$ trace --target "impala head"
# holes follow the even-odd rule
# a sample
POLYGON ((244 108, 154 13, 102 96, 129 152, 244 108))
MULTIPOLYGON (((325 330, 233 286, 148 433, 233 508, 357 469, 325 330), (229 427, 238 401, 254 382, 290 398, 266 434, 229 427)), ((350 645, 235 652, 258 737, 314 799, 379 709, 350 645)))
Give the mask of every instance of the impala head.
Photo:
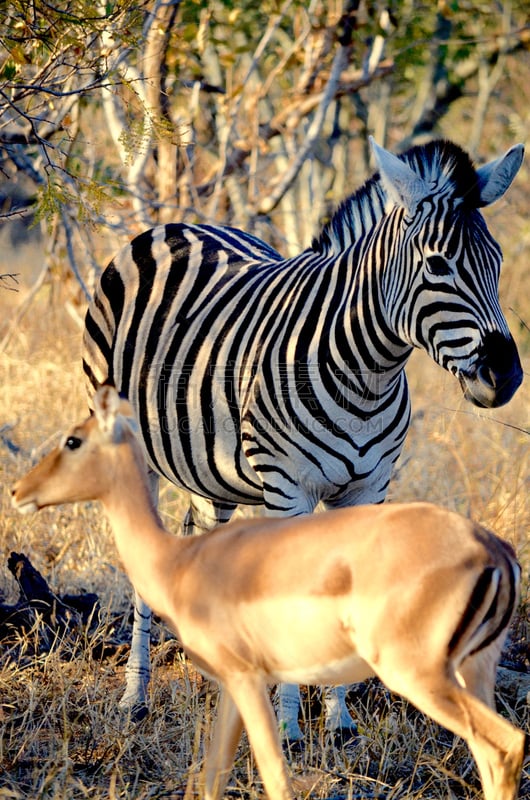
POLYGON ((520 167, 524 152, 522 144, 513 147, 502 157, 475 170, 466 152, 450 142, 437 141, 423 147, 414 148, 398 158, 372 142, 382 182, 392 208, 386 220, 388 226, 387 239, 392 253, 384 284, 385 302, 393 329, 404 342, 426 350, 435 361, 458 378, 466 399, 480 407, 495 407, 507 403, 521 384, 523 374, 517 350, 499 305, 498 286, 502 258, 500 248, 490 234, 479 209, 494 202, 506 192, 520 167), (405 277, 395 264, 401 260, 414 266, 405 277))
POLYGON ((123 456, 125 448, 119 445, 126 445, 128 455, 132 446, 135 457, 143 459, 140 449, 133 431, 134 424, 132 411, 128 402, 120 398, 116 390, 110 386, 102 386, 94 397, 94 414, 65 434, 60 443, 31 470, 17 482, 12 492, 13 505, 22 513, 35 512, 45 507, 67 503, 103 499, 114 482, 117 459, 123 456))

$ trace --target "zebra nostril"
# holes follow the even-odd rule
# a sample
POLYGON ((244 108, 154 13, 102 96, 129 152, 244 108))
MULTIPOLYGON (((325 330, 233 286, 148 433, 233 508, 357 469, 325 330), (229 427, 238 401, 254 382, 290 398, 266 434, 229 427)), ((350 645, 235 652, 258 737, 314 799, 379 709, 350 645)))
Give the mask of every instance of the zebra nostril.
POLYGON ((477 369, 477 374, 481 382, 486 385, 495 390, 497 383, 495 374, 491 368, 486 365, 482 365, 477 369))

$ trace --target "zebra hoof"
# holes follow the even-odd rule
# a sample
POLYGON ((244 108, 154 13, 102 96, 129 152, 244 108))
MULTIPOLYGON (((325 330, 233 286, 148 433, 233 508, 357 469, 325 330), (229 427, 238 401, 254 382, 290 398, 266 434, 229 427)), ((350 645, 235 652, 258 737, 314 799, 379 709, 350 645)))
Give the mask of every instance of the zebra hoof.
POLYGON ((127 721, 136 724, 146 718, 149 712, 148 706, 145 703, 141 702, 130 705, 120 705, 121 714, 126 717, 127 721))
POLYGON ((337 749, 342 749, 346 747, 349 747, 356 743, 359 737, 357 726, 353 725, 353 726, 338 728, 332 731, 329 731, 328 735, 334 748, 337 749))
POLYGON ((148 715, 149 711, 147 704, 140 703, 142 704, 137 704, 132 707, 130 712, 131 720, 137 723, 140 722, 148 715))
POLYGON ((289 756, 295 756, 299 755, 303 753, 305 749, 305 742, 303 738, 292 739, 286 738, 282 738, 281 744, 284 755, 289 756))

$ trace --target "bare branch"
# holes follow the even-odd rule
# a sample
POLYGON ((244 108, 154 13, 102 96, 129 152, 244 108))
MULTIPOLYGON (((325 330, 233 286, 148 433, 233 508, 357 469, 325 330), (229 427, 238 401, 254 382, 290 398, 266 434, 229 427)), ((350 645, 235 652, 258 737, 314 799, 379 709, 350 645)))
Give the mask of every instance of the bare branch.
POLYGON ((315 116, 309 128, 303 145, 298 154, 282 179, 275 189, 258 204, 257 213, 267 214, 274 209, 293 183, 297 176, 302 165, 313 149, 320 133, 330 104, 336 95, 339 84, 341 74, 348 64, 350 48, 341 45, 334 58, 330 76, 320 104, 317 109, 315 116))
POLYGON ((5 273, 0 275, 0 287, 10 291, 18 291, 18 286, 19 282, 18 278, 20 273, 5 273), (14 284, 16 285, 9 285, 14 284))

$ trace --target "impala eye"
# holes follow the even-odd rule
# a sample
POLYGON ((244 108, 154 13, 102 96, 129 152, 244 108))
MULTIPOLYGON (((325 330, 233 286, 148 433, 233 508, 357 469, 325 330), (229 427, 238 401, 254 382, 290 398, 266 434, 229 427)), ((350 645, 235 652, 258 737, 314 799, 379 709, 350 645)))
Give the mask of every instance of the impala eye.
POLYGON ((71 450, 75 450, 81 447, 82 443, 82 439, 74 436, 69 436, 65 442, 65 447, 71 450))
POLYGON ((427 270, 431 275, 438 277, 442 277, 451 275, 453 271, 450 265, 445 258, 439 255, 431 255, 426 258, 427 270))

